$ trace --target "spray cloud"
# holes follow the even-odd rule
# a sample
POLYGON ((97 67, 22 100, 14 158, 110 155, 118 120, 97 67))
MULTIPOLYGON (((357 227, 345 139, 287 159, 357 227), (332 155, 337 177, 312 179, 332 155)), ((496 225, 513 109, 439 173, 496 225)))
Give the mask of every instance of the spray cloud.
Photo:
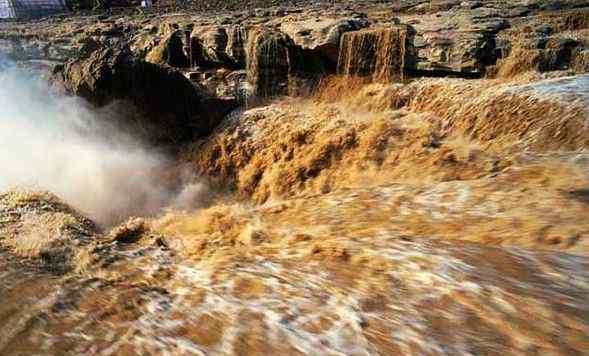
POLYGON ((204 193, 204 187, 199 183, 185 184, 188 179, 180 179, 173 183, 162 178, 172 164, 162 153, 156 152, 113 125, 106 124, 117 120, 105 120, 106 116, 120 115, 112 106, 97 110, 88 106, 80 99, 58 95, 52 92, 42 80, 4 61, 0 61, 0 191, 15 188, 49 190, 98 222, 105 225, 116 223, 132 215, 145 215, 157 213, 162 207, 178 204, 185 209, 198 200, 198 196, 204 193))

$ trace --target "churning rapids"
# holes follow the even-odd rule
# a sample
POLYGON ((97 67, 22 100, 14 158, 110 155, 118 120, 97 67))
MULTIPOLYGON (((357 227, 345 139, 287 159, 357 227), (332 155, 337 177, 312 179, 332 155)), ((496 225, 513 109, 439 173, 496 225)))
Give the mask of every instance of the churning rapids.
POLYGON ((589 155, 582 150, 584 114, 587 76, 530 84, 453 80, 424 80, 405 85, 371 85, 346 96, 335 86, 337 95, 308 99, 285 99, 229 116, 210 136, 185 147, 179 156, 196 171, 238 175, 234 195, 250 195, 261 204, 214 195, 189 174, 176 185, 167 184, 158 173, 171 168, 175 159, 156 152, 117 128, 101 124, 101 116, 122 114, 108 108, 97 111, 74 99, 53 95, 38 81, 13 68, 5 68, 0 79, 0 355, 252 355, 367 355, 371 354, 458 355, 584 355, 589 349, 589 274, 587 205, 589 155), (536 109, 562 118, 538 125, 536 109), (547 137, 571 151, 557 152, 540 144, 547 137), (477 110, 495 115, 496 121, 476 122, 477 110), (522 133, 512 122, 523 119, 531 115, 522 133), (464 132, 476 132, 480 145, 467 140, 464 132), (516 154, 506 147, 517 143, 528 149, 516 154), (345 103, 370 102, 370 109, 345 103), (545 99, 551 86, 558 95, 545 99), (576 91, 574 100, 566 101, 570 90, 576 91), (377 107, 391 97, 395 103, 377 107))

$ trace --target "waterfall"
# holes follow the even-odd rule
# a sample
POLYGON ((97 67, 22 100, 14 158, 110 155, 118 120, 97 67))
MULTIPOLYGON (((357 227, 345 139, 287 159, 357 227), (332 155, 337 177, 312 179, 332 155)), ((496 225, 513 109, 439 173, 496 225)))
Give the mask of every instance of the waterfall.
POLYGON ((245 44, 247 40, 247 31, 245 27, 241 25, 230 26, 227 30, 228 40, 226 48, 227 55, 235 62, 236 66, 241 67, 245 64, 246 58, 245 48, 245 44))
POLYGON ((405 28, 397 27, 388 28, 368 29, 344 33, 341 38, 338 62, 338 73, 347 76, 370 77, 375 82, 383 82, 398 81, 403 79, 403 70, 405 66, 407 31, 405 28))
POLYGON ((252 96, 256 98, 263 98, 288 94, 288 86, 289 74, 293 57, 294 43, 286 34, 265 28, 256 28, 251 30, 248 36, 246 51, 246 65, 248 82, 252 87, 252 96))

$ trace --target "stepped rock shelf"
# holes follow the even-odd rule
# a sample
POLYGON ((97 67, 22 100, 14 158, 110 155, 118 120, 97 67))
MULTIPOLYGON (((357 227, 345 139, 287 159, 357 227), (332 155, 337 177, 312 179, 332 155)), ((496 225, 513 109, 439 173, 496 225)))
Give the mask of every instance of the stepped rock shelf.
POLYGON ((536 65, 544 71, 564 69, 575 66, 582 68, 586 54, 584 37, 588 13, 584 1, 394 1, 383 4, 357 1, 333 7, 320 5, 297 7, 282 7, 261 11, 135 15, 130 11, 104 16, 71 16, 42 20, 29 27, 28 23, 0 24, 0 52, 14 59, 65 61, 88 49, 88 43, 94 41, 128 45, 138 58, 157 64, 163 64, 180 69, 212 94, 242 100, 252 93, 263 96, 299 92, 315 84, 312 79, 338 73, 384 76, 399 79, 404 73, 410 76, 440 76, 477 77, 496 73, 496 64, 511 55, 535 59, 530 65, 536 65), (357 56, 371 56, 372 52, 392 47, 393 36, 384 37, 380 34, 394 32, 402 36, 395 49, 404 53, 384 58, 375 53, 372 62, 357 56))

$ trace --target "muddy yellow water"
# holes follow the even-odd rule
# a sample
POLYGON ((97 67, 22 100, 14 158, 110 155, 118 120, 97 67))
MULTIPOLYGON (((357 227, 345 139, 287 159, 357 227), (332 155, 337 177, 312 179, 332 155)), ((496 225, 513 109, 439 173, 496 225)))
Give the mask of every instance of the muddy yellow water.
MULTIPOLYGON (((129 230, 138 232, 138 239, 124 239, 120 228, 117 236, 97 236, 95 242, 83 248, 86 259, 75 258, 78 268, 84 265, 83 271, 56 274, 5 254, 1 256, 0 355, 74 355, 85 354, 110 355, 205 355, 298 354, 361 355, 377 354, 454 355, 534 354, 581 355, 587 352, 589 329, 589 258, 557 251, 531 251, 515 246, 498 247, 454 239, 429 238, 382 221, 396 216, 383 209, 384 203, 393 201, 403 187, 395 185, 355 191, 348 190, 256 207, 233 204, 213 207, 196 213, 174 214, 151 221, 129 221, 129 230), (346 216, 342 211, 356 212, 346 216)), ((469 200, 458 190, 463 202, 469 200)))
POLYGON ((589 192, 587 141, 587 75, 521 84, 494 81, 422 80, 406 85, 371 85, 333 99, 341 84, 326 88, 322 98, 284 100, 230 115, 211 136, 181 148, 180 162, 226 189, 198 209, 164 210, 155 216, 133 218, 114 228, 97 225, 51 193, 13 191, 0 194, 0 245, 10 253, 0 252, 0 355, 536 355, 586 355, 589 347, 589 192))

